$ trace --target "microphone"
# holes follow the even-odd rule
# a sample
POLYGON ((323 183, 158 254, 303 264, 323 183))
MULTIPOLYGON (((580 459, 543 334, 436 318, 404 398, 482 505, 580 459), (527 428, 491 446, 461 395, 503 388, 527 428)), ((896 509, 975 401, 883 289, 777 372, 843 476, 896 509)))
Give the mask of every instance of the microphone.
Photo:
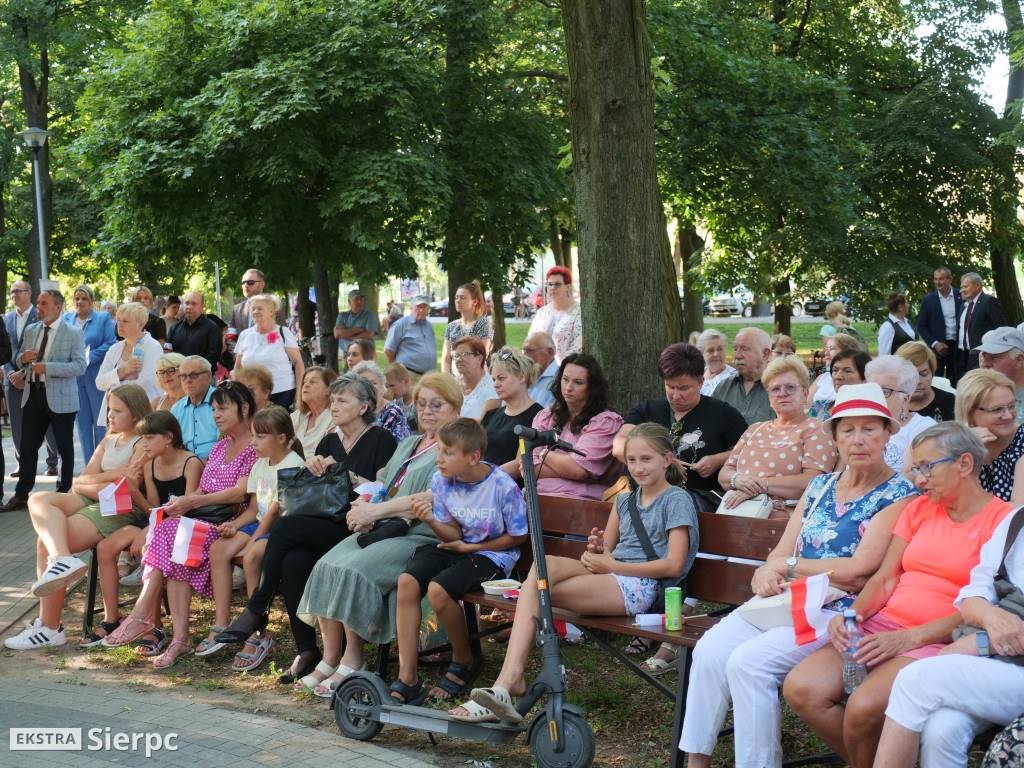
POLYGON ((557 433, 553 430, 541 431, 521 425, 517 425, 514 429, 515 434, 535 444, 544 445, 548 446, 553 449, 557 449, 577 454, 585 457, 586 454, 576 449, 568 443, 560 439, 557 433))

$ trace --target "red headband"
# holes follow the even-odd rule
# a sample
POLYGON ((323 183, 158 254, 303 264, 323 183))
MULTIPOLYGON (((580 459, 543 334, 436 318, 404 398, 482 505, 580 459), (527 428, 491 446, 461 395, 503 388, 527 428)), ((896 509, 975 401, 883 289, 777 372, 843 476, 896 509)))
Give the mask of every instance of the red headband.
POLYGON ((840 417, 843 411, 859 408, 875 411, 880 415, 888 419, 893 418, 887 407, 873 401, 861 399, 862 400, 850 400, 834 406, 832 413, 832 418, 836 418, 840 417))

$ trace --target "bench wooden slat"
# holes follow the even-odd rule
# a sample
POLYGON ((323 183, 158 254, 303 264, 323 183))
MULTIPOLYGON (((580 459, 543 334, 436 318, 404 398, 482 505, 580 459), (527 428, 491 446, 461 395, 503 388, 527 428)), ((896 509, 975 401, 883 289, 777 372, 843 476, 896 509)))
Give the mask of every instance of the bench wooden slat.
POLYGON ((720 560, 696 558, 687 578, 687 596, 709 601, 734 605, 741 604, 753 596, 750 583, 757 566, 720 560))
POLYGON ((612 508, 611 502, 567 498, 552 496, 538 495, 538 503, 543 529, 546 533, 588 535, 593 527, 604 528, 612 508))
POLYGON ((774 519, 756 519, 711 513, 697 513, 700 536, 700 552, 731 557, 765 560, 770 551, 776 546, 785 529, 787 521, 774 519))

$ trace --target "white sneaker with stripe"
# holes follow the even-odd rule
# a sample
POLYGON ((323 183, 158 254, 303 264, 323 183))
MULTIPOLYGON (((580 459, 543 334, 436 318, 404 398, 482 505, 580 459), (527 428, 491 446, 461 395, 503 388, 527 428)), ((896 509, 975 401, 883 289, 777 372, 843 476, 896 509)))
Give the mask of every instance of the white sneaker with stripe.
POLYGON ((89 566, 85 562, 74 556, 52 556, 48 558, 46 571, 32 587, 31 592, 40 598, 51 594, 66 586, 85 573, 89 566))
POLYGON ((16 650, 30 650, 65 645, 67 641, 62 625, 55 630, 43 626, 40 619, 36 618, 33 622, 29 623, 19 635, 5 639, 5 647, 16 650))

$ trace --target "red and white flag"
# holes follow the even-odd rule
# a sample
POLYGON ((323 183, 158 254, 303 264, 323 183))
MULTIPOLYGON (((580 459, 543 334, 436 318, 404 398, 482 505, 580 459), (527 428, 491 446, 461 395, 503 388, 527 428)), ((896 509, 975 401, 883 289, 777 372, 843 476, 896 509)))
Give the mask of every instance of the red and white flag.
POLYGON ((826 633, 830 617, 823 613, 822 609, 829 587, 829 580, 827 572, 817 575, 792 581, 789 586, 792 592, 792 612, 797 645, 805 645, 815 641, 826 633))
POLYGON ((152 508, 149 517, 149 523, 146 538, 146 546, 148 547, 151 542, 156 526, 165 519, 166 514, 163 506, 157 506, 159 507, 152 508))
POLYGON ((113 516, 132 512, 132 499, 125 478, 121 478, 120 480, 105 487, 99 493, 99 500, 101 516, 113 516))
POLYGON ((181 564, 190 567, 199 567, 202 562, 202 552, 207 534, 211 527, 209 523, 185 517, 180 517, 170 558, 172 563, 181 564))

